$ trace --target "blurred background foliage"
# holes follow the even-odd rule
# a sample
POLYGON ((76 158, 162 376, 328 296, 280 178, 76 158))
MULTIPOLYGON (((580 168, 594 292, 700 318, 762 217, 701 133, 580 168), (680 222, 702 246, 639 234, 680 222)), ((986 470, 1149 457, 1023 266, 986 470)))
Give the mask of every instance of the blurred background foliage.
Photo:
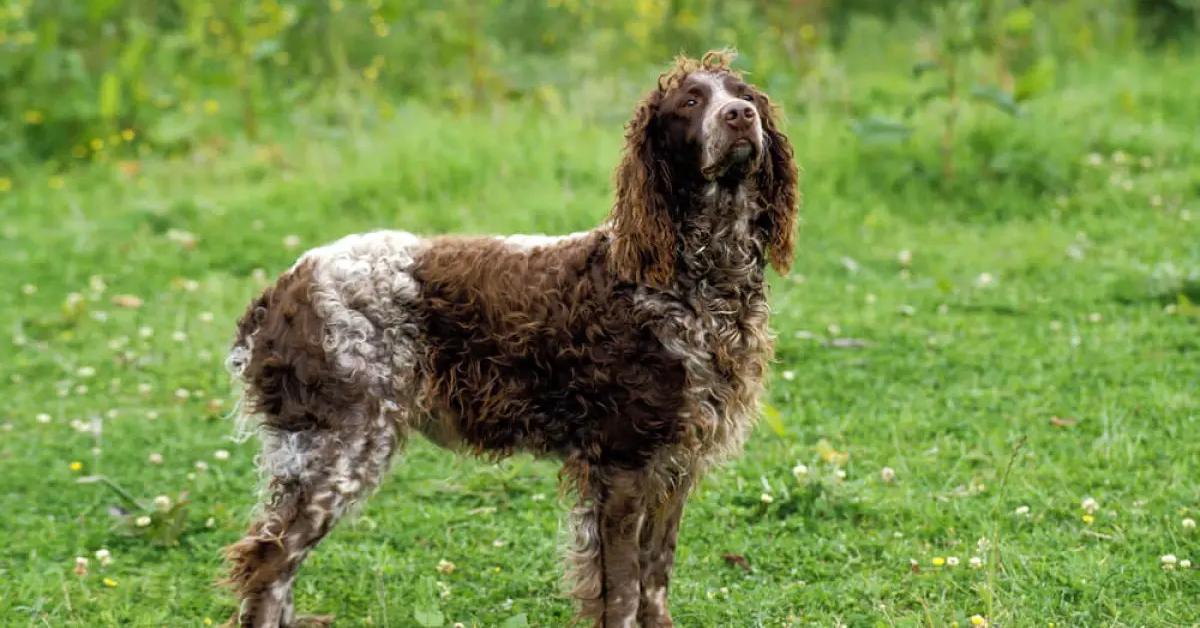
POLYGON ((793 118, 814 107, 838 111, 865 144, 902 143, 916 130, 912 119, 931 110, 940 168, 931 168, 943 182, 954 178, 961 109, 983 105, 1019 117, 1022 102, 1059 86, 1064 65, 1074 59, 1098 59, 1156 48, 1180 55, 1200 24, 1200 0, 969 0, 896 2, 892 0, 640 0, 596 3, 570 0, 0 0, 0 177, 32 164, 58 171, 89 160, 127 163, 151 154, 176 155, 233 138, 262 141, 285 134, 355 133, 396 115, 408 101, 461 112, 486 111, 515 102, 554 114, 623 119, 637 95, 673 54, 735 45, 754 80, 784 102, 793 118), (897 55, 896 40, 905 42, 913 71, 873 80, 866 94, 855 92, 845 63, 858 58, 860 66, 897 55))

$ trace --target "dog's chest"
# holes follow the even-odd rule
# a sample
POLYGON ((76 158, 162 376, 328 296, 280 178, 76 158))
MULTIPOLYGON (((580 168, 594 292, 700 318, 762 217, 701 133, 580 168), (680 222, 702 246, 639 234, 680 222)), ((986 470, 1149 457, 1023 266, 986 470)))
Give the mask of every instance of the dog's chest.
POLYGON ((767 328, 767 303, 761 287, 748 284, 735 288, 699 282, 689 290, 674 294, 645 295, 642 302, 660 313, 656 334, 663 346, 682 362, 686 375, 685 403, 680 413, 684 435, 706 456, 720 457, 739 449, 756 415, 756 404, 766 363, 771 353, 771 343, 767 328))

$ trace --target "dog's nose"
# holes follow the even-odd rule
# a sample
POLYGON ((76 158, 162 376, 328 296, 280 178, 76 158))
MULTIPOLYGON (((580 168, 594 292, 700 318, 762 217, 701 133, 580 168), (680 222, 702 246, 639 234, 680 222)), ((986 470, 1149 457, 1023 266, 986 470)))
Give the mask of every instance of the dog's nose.
POLYGON ((727 104, 721 109, 720 114, 725 123, 731 128, 735 130, 744 130, 749 128, 752 124, 757 114, 755 109, 750 103, 743 101, 736 101, 727 104))

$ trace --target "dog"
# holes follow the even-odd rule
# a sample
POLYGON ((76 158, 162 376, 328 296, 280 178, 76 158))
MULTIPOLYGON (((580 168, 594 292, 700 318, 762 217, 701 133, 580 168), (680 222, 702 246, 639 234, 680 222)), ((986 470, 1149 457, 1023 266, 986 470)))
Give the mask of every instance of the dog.
POLYGON ((615 180, 616 199, 609 218, 593 230, 560 237, 422 237, 394 230, 353 235, 306 253, 250 305, 240 320, 227 365, 243 385, 243 409, 262 439, 263 498, 246 536, 226 549, 230 584, 241 602, 234 621, 244 626, 296 626, 329 620, 295 616, 291 588, 302 560, 349 510, 376 487, 408 434, 415 430, 441 446, 492 458, 523 452, 562 460, 565 487, 579 499, 569 517, 573 539, 567 555, 567 580, 581 620, 600 626, 672 626, 667 600, 678 531, 687 494, 707 469, 738 451, 755 421, 765 371, 772 354, 765 267, 786 273, 790 266, 797 213, 797 166, 768 97, 731 69, 732 53, 718 50, 698 60, 679 57, 636 108, 615 180))

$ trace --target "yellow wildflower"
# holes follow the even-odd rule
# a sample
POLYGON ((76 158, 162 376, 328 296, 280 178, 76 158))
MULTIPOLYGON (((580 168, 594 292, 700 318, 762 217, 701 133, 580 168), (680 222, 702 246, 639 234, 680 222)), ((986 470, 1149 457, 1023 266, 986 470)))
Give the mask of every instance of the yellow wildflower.
POLYGON ((78 461, 73 461, 69 463, 69 469, 74 472, 78 472, 82 470, 83 466, 82 462, 78 461))

